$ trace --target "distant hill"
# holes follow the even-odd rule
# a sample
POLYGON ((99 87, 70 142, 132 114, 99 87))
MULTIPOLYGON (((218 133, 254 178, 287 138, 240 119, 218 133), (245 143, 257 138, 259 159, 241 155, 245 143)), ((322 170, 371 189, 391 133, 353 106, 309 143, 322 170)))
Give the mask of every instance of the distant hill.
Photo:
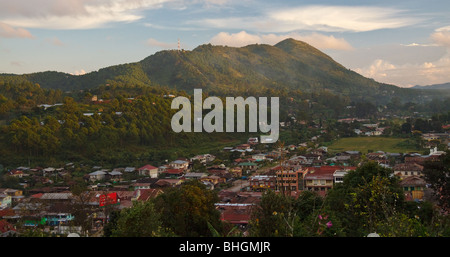
POLYGON ((410 100, 419 94, 416 90, 407 89, 374 81, 344 67, 322 52, 306 43, 291 39, 286 39, 273 46, 262 44, 256 44, 238 48, 207 44, 199 46, 191 51, 166 50, 158 52, 138 62, 107 67, 84 75, 78 76, 52 71, 20 75, 0 74, 0 80, 7 81, 28 81, 39 84, 44 88, 60 89, 64 91, 70 91, 95 88, 100 85, 119 83, 150 86, 154 85, 163 86, 192 93, 192 89, 199 88, 212 94, 231 95, 242 94, 242 92, 268 92, 272 89, 300 90, 306 92, 311 92, 325 90, 348 97, 353 100, 367 100, 380 103, 386 103, 393 97, 410 100))
POLYGON ((415 85, 417 86, 412 87, 412 89, 421 89, 430 90, 439 89, 450 90, 450 82, 447 83, 439 84, 428 85, 426 86, 415 85))

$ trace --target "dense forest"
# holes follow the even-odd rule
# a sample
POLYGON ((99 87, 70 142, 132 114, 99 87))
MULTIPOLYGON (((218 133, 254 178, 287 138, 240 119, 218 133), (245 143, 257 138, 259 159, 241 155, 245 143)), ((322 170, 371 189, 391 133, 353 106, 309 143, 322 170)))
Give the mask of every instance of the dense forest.
MULTIPOLYGON (((177 110, 171 108, 172 99, 167 95, 192 97, 192 92, 178 91, 167 87, 131 85, 113 81, 107 85, 101 85, 92 89, 73 92, 42 88, 39 84, 23 81, 0 81, 0 128, 2 132, 0 136, 1 152, 0 163, 7 166, 31 162, 84 161, 108 163, 112 165, 132 163, 142 158, 158 162, 164 160, 191 154, 205 142, 217 142, 215 149, 224 144, 245 140, 251 135, 247 133, 176 133, 172 131, 170 124, 171 118, 177 110)), ((418 117, 407 120, 406 125, 396 128, 400 132, 410 133, 412 128, 423 132, 440 130, 440 126, 449 121, 448 113, 450 109, 444 100, 437 100, 424 104, 409 102, 402 104, 394 100, 386 105, 376 105, 370 102, 355 102, 348 97, 335 94, 327 90, 319 90, 311 93, 294 90, 273 88, 262 91, 245 90, 241 92, 243 96, 278 96, 280 100, 280 121, 289 124, 298 124, 284 127, 284 135, 298 143, 308 138, 311 134, 311 126, 329 129, 328 138, 339 136, 353 136, 351 128, 335 122, 338 118, 353 117, 375 119, 384 115, 413 115, 418 112, 423 113, 443 113, 439 115, 434 115, 432 119, 418 117)), ((213 92, 205 92, 204 97, 211 96, 213 92)), ((224 99, 227 95, 223 94, 214 95, 224 99)), ((396 124, 391 124, 394 131, 396 124)))

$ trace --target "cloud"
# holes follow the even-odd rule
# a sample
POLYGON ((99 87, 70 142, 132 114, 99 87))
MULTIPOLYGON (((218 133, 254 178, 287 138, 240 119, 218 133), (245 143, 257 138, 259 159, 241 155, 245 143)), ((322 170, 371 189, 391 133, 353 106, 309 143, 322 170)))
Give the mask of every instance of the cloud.
POLYGON ((76 72, 71 73, 71 75, 80 76, 81 75, 85 75, 86 73, 87 72, 83 69, 79 70, 74 71, 76 72))
POLYGON ((426 85, 450 82, 450 54, 448 54, 433 62, 413 63, 407 63, 400 65, 395 65, 386 60, 379 59, 374 61, 371 65, 367 67, 354 69, 357 72, 366 77, 372 78, 377 81, 392 84, 403 87, 409 87, 417 85, 426 85))
POLYGON ((391 71, 396 69, 396 66, 392 64, 385 60, 377 59, 368 67, 363 69, 360 68, 355 70, 357 72, 364 76, 371 78, 378 79, 387 77, 387 73, 391 71))
POLYGON ((28 30, 21 28, 15 28, 5 23, 1 22, 0 23, 0 37, 7 38, 33 38, 33 36, 28 30))
POLYGON ((327 49, 344 50, 350 50, 354 48, 343 38, 337 38, 331 35, 329 36, 317 33, 304 34, 294 33, 285 34, 279 35, 271 33, 269 34, 250 34, 245 31, 242 31, 237 33, 233 33, 221 32, 214 36, 210 41, 211 44, 218 45, 225 45, 233 47, 240 47, 248 45, 257 43, 262 44, 268 44, 273 45, 283 40, 288 38, 292 38, 298 40, 303 41, 315 47, 323 50, 327 49))
POLYGON ((448 27, 443 27, 435 30, 435 32, 431 35, 431 39, 438 45, 450 48, 450 26, 446 26, 448 27))
POLYGON ((363 32, 384 29, 390 29, 403 27, 413 25, 420 21, 420 19, 405 15, 405 11, 392 8, 387 8, 363 6, 336 6, 312 5, 308 6, 295 7, 287 9, 271 9, 255 16, 219 18, 212 18, 189 21, 186 23, 224 29, 241 29, 249 31, 259 31, 269 33, 285 33, 302 30, 309 30, 325 32, 363 32))
POLYGON ((150 38, 146 40, 145 44, 152 47, 156 47, 166 49, 177 48, 177 43, 170 43, 162 42, 152 38, 150 38))
POLYGON ((31 2, 27 0, 16 0, 14 1, 2 1, 0 5, 0 20, 11 25, 20 27, 31 28, 60 29, 85 29, 102 27, 109 23, 116 22, 132 22, 143 18, 140 12, 147 9, 152 9, 161 8, 165 2, 170 2, 170 0, 67 0, 63 1, 57 0, 35 0, 31 2))
POLYGON ((370 31, 382 29, 398 28, 414 24, 416 20, 407 17, 403 17, 401 10, 390 8, 371 7, 359 6, 324 6, 317 5, 286 9, 272 12, 270 16, 273 20, 278 21, 284 28, 284 30, 291 30, 306 29, 326 31, 352 31, 357 32, 370 31))
POLYGON ((248 33, 244 31, 240 31, 242 32, 231 34, 230 34, 226 32, 221 32, 215 36, 210 40, 210 43, 216 45, 224 45, 234 47, 240 47, 245 46, 251 44, 260 43, 262 42, 262 38, 260 36, 248 34, 248 33))

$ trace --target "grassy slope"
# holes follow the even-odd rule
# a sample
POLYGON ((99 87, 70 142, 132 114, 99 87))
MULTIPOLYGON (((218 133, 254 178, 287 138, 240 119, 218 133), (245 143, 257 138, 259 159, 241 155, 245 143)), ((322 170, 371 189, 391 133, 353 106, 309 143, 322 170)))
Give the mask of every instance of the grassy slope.
POLYGON ((382 151, 395 153, 397 152, 401 152, 405 153, 410 152, 421 152, 421 149, 417 149, 408 139, 375 136, 373 137, 358 137, 342 138, 332 143, 328 148, 330 152, 339 152, 343 151, 352 150, 359 151, 367 154, 368 150, 377 151, 382 151))

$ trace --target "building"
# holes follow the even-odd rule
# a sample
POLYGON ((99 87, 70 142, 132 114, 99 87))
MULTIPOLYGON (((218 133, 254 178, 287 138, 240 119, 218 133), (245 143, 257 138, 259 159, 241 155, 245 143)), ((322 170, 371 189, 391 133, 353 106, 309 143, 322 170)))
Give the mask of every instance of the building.
POLYGON ((207 176, 209 176, 205 173, 191 172, 187 172, 189 173, 184 174, 183 178, 186 179, 195 179, 199 180, 207 176))
POLYGON ((424 166, 421 165, 416 163, 399 163, 401 164, 396 164, 393 168, 394 175, 400 176, 400 178, 405 178, 409 176, 422 176, 422 173, 424 169, 424 166))
POLYGON ((312 167, 308 168, 304 176, 304 189, 306 190, 313 191, 317 192, 322 195, 325 195, 327 191, 331 189, 335 183, 335 179, 340 182, 341 179, 345 176, 345 172, 356 169, 356 167, 336 166, 322 166, 320 167, 312 167))
POLYGON ((297 192, 303 190, 303 178, 305 170, 300 169, 296 170, 291 169, 288 167, 281 168, 281 166, 277 166, 277 167, 273 169, 271 169, 276 171, 276 190, 281 191, 285 191, 297 192))
POLYGON ((253 171, 257 169, 258 165, 256 163, 250 162, 241 162, 243 163, 239 163, 238 166, 242 168, 242 171, 247 171, 245 172, 252 171, 253 171))
POLYGON ((157 178, 158 176, 158 168, 151 165, 146 165, 138 169, 138 174, 141 176, 148 176, 152 178, 157 178))
POLYGON ((172 169, 179 169, 184 170, 184 171, 188 169, 189 165, 189 161, 185 160, 177 159, 179 160, 171 161, 173 162, 169 163, 169 167, 172 169))
POLYGON ((88 174, 89 181, 93 182, 98 181, 104 180, 106 179, 108 174, 107 170, 99 170, 88 174))
POLYGON ((400 181, 400 186, 402 187, 405 194, 405 200, 410 201, 420 201, 424 200, 424 192, 426 189, 426 183, 424 179, 418 176, 410 176, 400 181))
POLYGON ((272 189, 273 191, 276 187, 277 178, 276 175, 254 175, 256 176, 252 176, 249 178, 250 188, 255 191, 259 191, 267 189, 272 189))

